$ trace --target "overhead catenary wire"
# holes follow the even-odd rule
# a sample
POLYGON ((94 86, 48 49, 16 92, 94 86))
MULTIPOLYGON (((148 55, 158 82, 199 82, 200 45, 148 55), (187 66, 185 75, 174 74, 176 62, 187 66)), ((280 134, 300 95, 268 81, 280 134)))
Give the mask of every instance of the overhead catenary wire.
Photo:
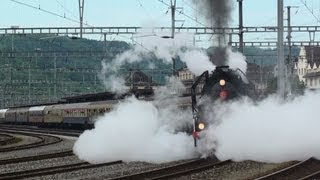
POLYGON ((144 8, 146 7, 142 4, 141 0, 137 0, 137 1, 139 5, 146 13, 150 18, 150 14, 147 10, 147 8, 144 8))
POLYGON ((200 11, 195 8, 189 3, 184 0, 182 0, 183 3, 196 12, 201 13, 201 11, 200 11))
MULTIPOLYGON (((34 9, 39 10, 46 13, 62 18, 69 20, 73 22, 80 23, 80 21, 70 18, 64 16, 56 13, 54 12, 49 11, 41 8, 40 6, 38 7, 22 2, 21 2, 17 0, 9 0, 15 3, 20 4, 24 6, 26 6, 34 9)), ((146 50, 150 52, 152 52, 152 51, 144 46, 133 39, 119 34, 116 35, 123 38, 125 38, 134 42, 138 45, 145 49, 146 50)), ((85 25, 89 27, 93 27, 93 26, 87 23, 84 23, 85 25)))
POLYGON ((78 18, 78 17, 74 15, 74 13, 69 10, 58 0, 55 1, 66 11, 70 13, 69 14, 73 16, 74 18, 78 18))
POLYGON ((316 20, 318 24, 319 22, 320 24, 320 20, 319 17, 317 17, 312 9, 311 10, 309 6, 308 6, 306 1, 302 0, 300 0, 301 2, 312 15, 316 20))
MULTIPOLYGON (((80 23, 80 21, 67 17, 64 16, 54 12, 52 12, 48 10, 44 9, 39 6, 39 7, 34 6, 20 1, 14 0, 9 0, 11 1, 18 4, 32 8, 46 13, 62 18, 63 18, 70 21, 78 23, 80 23)), ((84 24, 88 26, 87 22, 86 24, 85 22, 84 24)))
MULTIPOLYGON (((59 14, 46 10, 41 8, 39 4, 39 7, 34 6, 26 3, 15 0, 9 0, 18 4, 20 4, 34 9, 39 10, 46 13, 62 18, 69 20, 73 22, 80 23, 80 21, 69 18, 65 16, 63 16, 59 14)), ((142 45, 142 44, 137 43, 136 41, 129 38, 128 37, 117 34, 117 36, 125 38, 133 41, 137 44, 139 45, 146 50, 151 52, 151 50, 150 50, 142 45)), ((87 23, 83 23, 86 25, 90 27, 94 27, 92 26, 87 23)), ((55 1, 59 2, 57 0, 55 1)), ((62 4, 60 3, 59 3, 60 5, 62 4)))
MULTIPOLYGON (((206 27, 208 26, 203 23, 197 20, 197 19, 190 16, 185 13, 181 10, 180 9, 176 9, 176 13, 177 11, 178 13, 183 15, 189 19, 205 27, 206 27)), ((171 5, 165 2, 163 1, 165 0, 157 0, 160 2, 168 6, 169 7, 171 7, 171 5)))

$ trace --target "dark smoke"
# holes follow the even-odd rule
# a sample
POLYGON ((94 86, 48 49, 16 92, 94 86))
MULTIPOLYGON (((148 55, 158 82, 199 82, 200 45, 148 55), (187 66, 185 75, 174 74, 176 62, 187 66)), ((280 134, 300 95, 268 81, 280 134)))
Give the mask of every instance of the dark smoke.
MULTIPOLYGON (((219 28, 228 27, 229 21, 231 17, 232 5, 231 0, 192 0, 193 2, 197 7, 199 12, 203 13, 202 14, 206 19, 209 26, 212 27, 219 28)), ((216 39, 218 46, 213 53, 213 55, 211 58, 213 62, 214 63, 218 66, 227 64, 226 43, 226 34, 218 34, 216 39)))

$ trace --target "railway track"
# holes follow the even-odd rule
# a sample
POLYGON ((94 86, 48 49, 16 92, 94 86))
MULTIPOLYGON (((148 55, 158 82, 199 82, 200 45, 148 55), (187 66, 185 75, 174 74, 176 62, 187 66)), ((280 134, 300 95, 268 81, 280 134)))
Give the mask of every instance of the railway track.
POLYGON ((83 132, 81 131, 74 131, 62 129, 37 129, 33 128, 19 127, 6 126, 0 125, 0 129, 7 130, 24 131, 28 132, 41 133, 50 134, 61 135, 66 136, 77 137, 83 132))
POLYGON ((35 169, 22 171, 6 173, 0 174, 0 180, 4 179, 7 180, 13 179, 32 178, 36 178, 36 177, 49 175, 62 173, 74 171, 79 170, 95 168, 106 166, 109 166, 122 163, 122 161, 115 161, 106 163, 98 164, 90 164, 86 162, 77 163, 71 164, 66 165, 56 166, 45 168, 35 169))
POLYGON ((63 139, 59 138, 59 137, 47 135, 39 134, 34 134, 30 132, 25 132, 10 130, 8 130, 0 128, 1 132, 4 132, 14 134, 22 135, 36 138, 40 140, 32 143, 31 143, 14 146, 8 147, 0 148, 0 152, 6 152, 20 150, 34 148, 55 144, 61 142, 62 142, 63 139))
POLYGON ((299 162, 293 165, 283 169, 264 176, 256 179, 257 180, 271 180, 277 179, 281 180, 288 179, 315 179, 312 177, 320 177, 320 161, 313 158, 310 158, 304 161, 300 162, 299 162))
POLYGON ((300 180, 313 180, 320 179, 320 171, 318 171, 314 173, 299 179, 300 180))
POLYGON ((175 165, 154 170, 144 172, 140 173, 123 176, 119 177, 113 178, 113 180, 120 180, 139 179, 162 179, 175 178, 195 173, 201 172, 206 170, 220 167, 227 164, 233 162, 229 160, 220 162, 216 159, 209 158, 207 159, 198 159, 175 165))
POLYGON ((0 146, 5 146, 5 145, 14 143, 17 139, 13 136, 12 135, 0 133, 1 138, 2 137, 0 141, 0 146))
POLYGON ((0 160, 0 165, 5 165, 17 163, 26 162, 36 161, 41 160, 54 158, 70 156, 74 156, 73 151, 69 150, 71 151, 66 151, 54 153, 45 154, 32 156, 28 156, 17 158, 4 159, 0 160))

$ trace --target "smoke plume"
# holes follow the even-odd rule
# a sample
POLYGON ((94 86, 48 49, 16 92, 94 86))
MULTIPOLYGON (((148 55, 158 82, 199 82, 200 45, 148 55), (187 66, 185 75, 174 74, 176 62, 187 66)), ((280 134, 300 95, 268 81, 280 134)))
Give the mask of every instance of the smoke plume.
MULTIPOLYGON (((228 27, 231 16, 232 6, 232 1, 230 0, 193 0, 193 2, 196 6, 198 11, 203 13, 202 15, 204 16, 207 21, 207 23, 209 27, 218 28, 223 28, 228 27)), ((218 66, 225 65, 227 64, 226 59, 227 61, 226 44, 226 35, 222 30, 218 35, 217 33, 217 38, 212 40, 217 41, 217 43, 213 42, 213 45, 217 44, 218 48, 215 48, 212 61, 218 66)))
POLYGON ((202 1, 197 0, 193 0, 193 3, 196 4, 200 11, 201 9, 203 13, 203 14, 206 19, 208 23, 212 27, 216 27, 220 28, 223 27, 227 27, 230 19, 231 17, 232 6, 231 0, 200 0, 202 1))

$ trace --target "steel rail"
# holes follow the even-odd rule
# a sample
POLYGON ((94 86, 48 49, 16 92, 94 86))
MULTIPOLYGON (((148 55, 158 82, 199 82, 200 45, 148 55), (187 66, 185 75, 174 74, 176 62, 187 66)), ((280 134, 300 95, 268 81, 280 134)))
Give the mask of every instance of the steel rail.
POLYGON ((62 173, 79 170, 85 169, 96 168, 105 166, 109 166, 122 163, 122 161, 115 161, 106 163, 98 164, 90 164, 86 162, 77 163, 65 165, 49 167, 22 171, 0 174, 0 180, 3 179, 10 180, 8 179, 13 179, 32 178, 30 177, 36 178, 34 177, 49 175, 62 173))
POLYGON ((40 139, 40 141, 37 141, 33 143, 28 144, 24 144, 16 146, 8 147, 4 148, 0 148, 0 152, 4 152, 20 150, 28 149, 33 148, 50 145, 58 143, 62 141, 62 139, 58 137, 54 136, 37 134, 33 134, 30 132, 17 132, 13 130, 5 130, 4 128, 0 128, 2 132, 10 133, 14 134, 18 134, 28 136, 34 137, 40 139), (53 138, 54 140, 50 142, 46 142, 45 136, 47 138, 53 138))
POLYGON ((134 174, 123 176, 112 178, 114 180, 145 179, 166 179, 170 177, 178 177, 191 173, 199 172, 203 171, 207 169, 218 167, 228 163, 232 161, 226 161, 220 162, 216 159, 212 159, 208 158, 210 159, 197 159, 171 166, 158 169, 154 170, 147 171, 135 174, 134 174))
POLYGON ((313 158, 310 158, 303 161, 297 163, 293 165, 280 170, 266 175, 258 178, 255 180, 261 180, 284 179, 288 179, 289 175, 290 176, 294 176, 294 178, 293 177, 289 178, 289 179, 293 178, 293 179, 298 179, 307 175, 309 175, 315 172, 316 170, 314 169, 319 169, 320 167, 320 162, 317 160, 313 158))

